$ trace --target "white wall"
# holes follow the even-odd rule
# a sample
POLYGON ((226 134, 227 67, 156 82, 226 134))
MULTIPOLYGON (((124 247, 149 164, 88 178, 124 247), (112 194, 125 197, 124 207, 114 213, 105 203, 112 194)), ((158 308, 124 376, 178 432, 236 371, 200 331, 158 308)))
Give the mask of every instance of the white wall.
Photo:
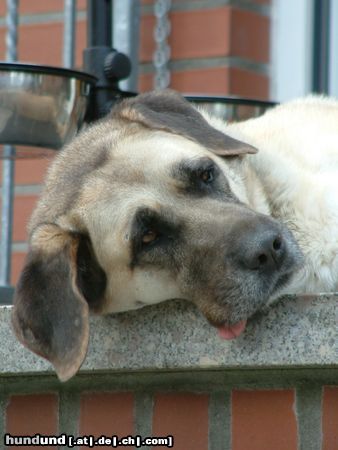
POLYGON ((330 21, 330 57, 329 80, 329 91, 331 95, 338 97, 338 0, 331 0, 330 21))
POLYGON ((272 100, 282 101, 307 94, 311 89, 312 66, 313 12, 313 0, 273 0, 272 4, 271 31, 272 42, 271 43, 271 82, 270 95, 272 100))

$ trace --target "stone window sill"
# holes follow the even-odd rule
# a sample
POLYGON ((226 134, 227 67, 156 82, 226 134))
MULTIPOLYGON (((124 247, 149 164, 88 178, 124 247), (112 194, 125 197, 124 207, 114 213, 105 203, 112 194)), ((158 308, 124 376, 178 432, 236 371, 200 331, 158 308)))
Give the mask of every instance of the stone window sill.
MULTIPOLYGON (((91 317, 91 330, 89 350, 80 373, 147 371, 177 371, 209 369, 253 369, 282 368, 287 369, 312 368, 338 368, 338 335, 337 331, 338 309, 338 294, 322 294, 314 296, 289 296, 261 313, 251 320, 242 336, 233 341, 224 341, 219 338, 216 330, 208 324, 195 307, 185 302, 173 301, 136 311, 103 317, 91 317)), ((47 374, 54 373, 51 365, 24 348, 14 337, 10 324, 11 306, 1 306, 0 311, 0 339, 1 345, 0 376, 47 374)))

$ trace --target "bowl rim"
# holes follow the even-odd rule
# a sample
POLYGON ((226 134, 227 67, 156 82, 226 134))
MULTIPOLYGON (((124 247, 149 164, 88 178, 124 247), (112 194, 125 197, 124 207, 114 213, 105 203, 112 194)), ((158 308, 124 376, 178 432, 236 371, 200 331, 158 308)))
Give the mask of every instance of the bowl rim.
POLYGON ((255 107, 260 107, 267 108, 275 106, 279 103, 274 101, 268 100, 264 100, 252 98, 248 98, 243 96, 225 95, 186 94, 183 94, 185 98, 189 101, 197 103, 215 103, 235 105, 243 105, 255 107))
POLYGON ((61 76, 69 78, 76 78, 94 85, 97 81, 96 77, 88 73, 71 69, 64 68, 45 65, 30 64, 26 63, 10 62, 0 61, 0 71, 9 71, 29 73, 35 73, 48 75, 61 76))

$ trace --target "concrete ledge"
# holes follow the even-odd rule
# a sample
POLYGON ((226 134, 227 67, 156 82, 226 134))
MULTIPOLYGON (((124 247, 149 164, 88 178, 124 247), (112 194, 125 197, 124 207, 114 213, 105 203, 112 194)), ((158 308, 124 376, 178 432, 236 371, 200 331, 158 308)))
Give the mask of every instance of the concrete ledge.
MULTIPOLYGON (((139 371, 177 371, 209 369, 262 369, 273 368, 293 369, 317 367, 328 369, 338 367, 338 294, 322 294, 317 296, 287 297, 252 319, 243 335, 232 341, 224 341, 219 338, 215 329, 208 324, 194 306, 184 302, 174 301, 132 312, 103 317, 91 317, 91 333, 89 351, 81 370, 83 374, 128 372, 139 371)), ((0 310, 0 339, 1 345, 0 376, 43 374, 53 373, 51 365, 30 352, 17 342, 11 330, 10 321, 11 306, 2 306, 0 310)))

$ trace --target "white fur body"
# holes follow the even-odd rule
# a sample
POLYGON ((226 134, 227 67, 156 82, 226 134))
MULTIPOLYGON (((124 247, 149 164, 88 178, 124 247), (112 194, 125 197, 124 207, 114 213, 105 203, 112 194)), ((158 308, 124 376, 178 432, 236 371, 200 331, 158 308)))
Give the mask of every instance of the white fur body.
POLYGON ((285 223, 293 233, 305 256, 305 267, 295 277, 284 293, 304 293, 338 291, 338 101, 323 97, 311 96, 304 99, 293 100, 269 111, 261 117, 238 123, 225 124, 217 119, 208 118, 214 126, 234 137, 256 146, 259 150, 258 154, 246 156, 247 165, 244 171, 244 177, 248 177, 245 184, 248 203, 255 209, 269 214, 285 223), (257 175, 252 178, 251 169, 257 175), (260 198, 263 191, 264 201, 260 198))

